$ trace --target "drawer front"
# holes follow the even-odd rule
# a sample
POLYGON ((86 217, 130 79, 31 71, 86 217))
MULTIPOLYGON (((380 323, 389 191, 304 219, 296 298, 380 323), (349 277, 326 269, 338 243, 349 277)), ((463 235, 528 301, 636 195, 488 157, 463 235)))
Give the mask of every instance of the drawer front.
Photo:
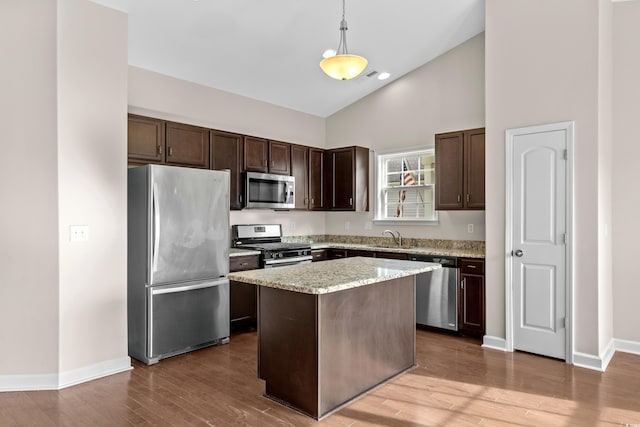
POLYGON ((259 267, 259 255, 249 255, 247 256, 242 256, 230 257, 230 272, 258 269, 259 267))
POLYGON ((321 250, 313 250, 311 251, 312 259, 313 262, 326 260, 327 258, 327 251, 323 249, 321 250))
POLYGON ((460 259, 460 272, 463 274, 471 274, 484 275, 484 260, 466 259, 460 259))

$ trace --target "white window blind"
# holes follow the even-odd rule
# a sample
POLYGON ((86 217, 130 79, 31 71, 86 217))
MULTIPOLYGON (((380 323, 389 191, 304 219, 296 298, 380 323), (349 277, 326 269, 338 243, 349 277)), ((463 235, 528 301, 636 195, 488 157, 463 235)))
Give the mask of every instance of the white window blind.
POLYGON ((435 160, 433 148, 423 150, 376 155, 377 193, 376 220, 401 221, 411 222, 416 221, 437 221, 437 214, 434 209, 435 173, 435 160))

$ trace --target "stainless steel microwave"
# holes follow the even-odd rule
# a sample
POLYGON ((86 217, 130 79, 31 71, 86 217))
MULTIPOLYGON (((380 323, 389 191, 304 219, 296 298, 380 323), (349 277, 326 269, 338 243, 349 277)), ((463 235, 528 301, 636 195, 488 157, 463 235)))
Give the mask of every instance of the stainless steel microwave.
POLYGON ((245 186, 245 208, 287 209, 291 209, 295 207, 294 193, 295 191, 295 178, 292 176, 247 172, 245 186))

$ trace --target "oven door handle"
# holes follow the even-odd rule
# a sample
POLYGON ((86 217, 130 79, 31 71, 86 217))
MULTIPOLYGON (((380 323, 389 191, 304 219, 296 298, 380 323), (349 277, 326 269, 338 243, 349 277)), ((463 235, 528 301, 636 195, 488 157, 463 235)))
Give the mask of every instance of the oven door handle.
POLYGON ((312 261, 312 257, 313 256, 309 255, 308 256, 304 256, 292 258, 286 258, 275 260, 271 260, 265 261, 266 266, 267 265, 289 264, 291 264, 300 263, 308 261, 312 261))

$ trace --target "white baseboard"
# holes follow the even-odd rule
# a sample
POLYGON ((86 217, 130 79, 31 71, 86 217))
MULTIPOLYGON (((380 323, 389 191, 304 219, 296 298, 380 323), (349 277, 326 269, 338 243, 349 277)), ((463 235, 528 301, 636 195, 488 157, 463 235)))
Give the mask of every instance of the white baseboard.
POLYGON ((607 367, 616 351, 615 345, 615 341, 612 339, 600 356, 596 356, 578 352, 574 352, 574 358, 573 365, 580 367, 590 369, 602 372, 605 372, 607 367))
POLYGON ((618 351, 629 353, 633 354, 640 355, 640 342, 618 339, 614 339, 615 346, 615 350, 618 351))
POLYGON ((503 351, 507 351, 506 348, 506 340, 503 338, 485 335, 483 338, 483 342, 482 347, 497 350, 503 351))
POLYGON ((74 385, 132 369, 130 357, 123 357, 68 371, 57 374, 37 374, 15 375, 0 375, 0 392, 23 391, 52 390, 57 390, 74 385))
POLYGON ((0 375, 0 392, 27 391, 50 390, 58 390, 58 374, 26 374, 24 375, 0 375))
POLYGON ((133 369, 131 365, 131 360, 129 356, 121 358, 109 360, 88 366, 65 372, 61 372, 59 375, 58 389, 64 388, 103 377, 126 371, 133 369))

